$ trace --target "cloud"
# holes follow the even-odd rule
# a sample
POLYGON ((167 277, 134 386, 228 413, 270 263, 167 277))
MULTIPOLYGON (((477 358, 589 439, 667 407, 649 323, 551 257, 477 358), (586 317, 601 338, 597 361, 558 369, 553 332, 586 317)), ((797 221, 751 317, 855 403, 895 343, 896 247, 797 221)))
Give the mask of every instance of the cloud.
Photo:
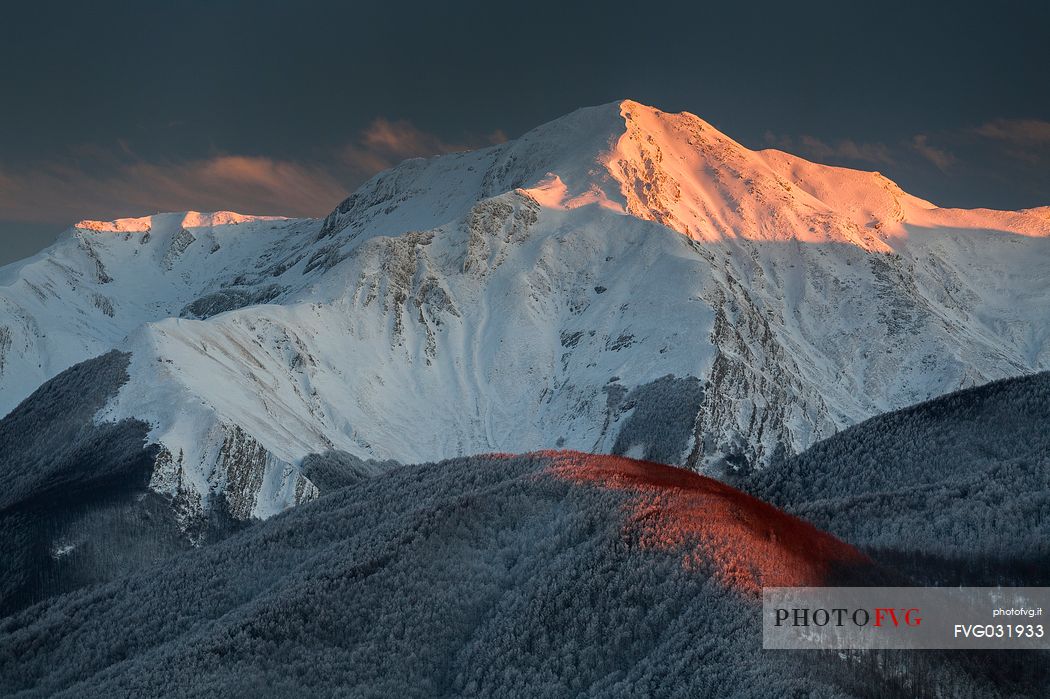
POLYGON ((957 162, 957 158, 952 154, 947 151, 935 147, 929 144, 927 135, 923 134, 914 135, 911 146, 921 156, 930 162, 943 172, 947 172, 957 162))
POLYGON ((811 135, 803 135, 798 137, 797 141, 789 136, 778 136, 768 131, 765 135, 766 141, 776 147, 789 152, 796 152, 818 161, 845 160, 880 165, 895 165, 896 161, 886 144, 857 142, 851 139, 843 139, 831 144, 811 135))
POLYGON ((1001 141, 1020 146, 1050 146, 1050 122, 1034 119, 997 119, 986 123, 974 130, 978 135, 991 139, 1001 141))
POLYGON ((42 163, 18 172, 0 169, 0 218, 36 222, 52 222, 65 225, 84 218, 111 218, 164 211, 229 209, 249 213, 307 216, 322 215, 335 206, 346 193, 345 187, 329 172, 323 168, 263 157, 222 156, 176 163, 153 163, 121 153, 100 152, 88 158, 80 157, 42 163))
POLYGON ((485 136, 462 143, 452 143, 419 129, 406 120, 392 120, 377 118, 363 131, 355 142, 344 147, 342 157, 345 164, 369 175, 392 167, 406 159, 466 151, 507 141, 505 134, 498 130, 485 136))
POLYGON ((67 156, 16 169, 0 165, 0 219, 67 225, 82 219, 108 219, 167 211, 197 210, 201 211, 232 210, 244 213, 298 216, 323 216, 336 206, 352 188, 378 171, 390 168, 406 158, 460 151, 507 140, 500 131, 463 143, 449 143, 402 120, 376 119, 348 145, 310 163, 264 157, 226 154, 183 161, 152 161, 138 156, 127 142, 121 141, 109 149, 90 144, 70 150, 67 156))
POLYGON ((1031 165, 1040 165, 1050 154, 1050 122, 1036 119, 994 119, 971 131, 982 138, 1006 145, 1003 154, 1031 165))

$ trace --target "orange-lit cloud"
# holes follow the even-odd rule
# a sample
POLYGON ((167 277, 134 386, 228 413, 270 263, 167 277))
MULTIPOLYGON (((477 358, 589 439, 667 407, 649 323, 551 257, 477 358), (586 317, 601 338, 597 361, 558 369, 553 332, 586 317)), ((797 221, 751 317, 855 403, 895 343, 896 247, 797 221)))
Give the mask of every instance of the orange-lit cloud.
POLYGON ((915 155, 932 164, 946 174, 958 164, 956 156, 943 148, 932 145, 927 134, 916 134, 910 141, 899 143, 892 147, 886 144, 858 142, 851 139, 844 139, 831 143, 809 135, 802 135, 795 138, 785 135, 779 135, 766 131, 765 140, 772 146, 819 162, 830 163, 843 160, 880 166, 891 166, 895 167, 907 165, 910 151, 912 161, 915 155))
POLYGON ((166 211, 230 209, 257 214, 321 215, 338 203, 347 190, 325 169, 261 157, 219 156, 179 163, 157 163, 127 158, 86 163, 81 159, 40 164, 21 172, 0 171, 0 218, 37 222, 69 223, 84 218, 110 218, 166 211))
POLYGON ((325 216, 355 187, 372 175, 407 158, 465 150, 506 140, 499 131, 469 143, 449 143, 406 122, 376 119, 355 138, 353 143, 311 163, 257 156, 225 155, 182 161, 155 161, 139 157, 127 142, 119 142, 109 149, 89 144, 71 150, 67 157, 16 169, 0 164, 0 219, 66 225, 81 219, 109 219, 169 211, 196 210, 200 211, 233 210, 241 213, 298 216, 325 216))
POLYGON ((1050 122, 1036 119, 995 119, 973 130, 978 136, 1007 145, 1005 153, 1009 156, 1033 165, 1037 165, 1050 156, 1050 122))
POLYGON ((923 134, 919 134, 913 137, 912 145, 913 149, 921 156, 927 160, 943 172, 947 172, 957 161, 956 157, 947 151, 930 145, 927 135, 923 134))
POLYGON ((851 139, 843 139, 832 144, 810 135, 802 135, 796 140, 789 136, 778 136, 768 130, 765 134, 766 141, 776 148, 801 155, 819 161, 842 159, 878 165, 895 165, 896 161, 885 144, 857 142, 851 139))
POLYGON ((1050 146, 1050 122, 1034 119, 997 119, 986 123, 976 129, 976 133, 987 138, 1003 141, 1017 145, 1042 146, 1050 146))
POLYGON ((429 156, 470 150, 507 141, 506 136, 499 130, 485 136, 463 143, 450 143, 432 134, 422 131, 406 120, 392 120, 377 118, 364 130, 356 141, 344 147, 342 154, 343 162, 348 166, 369 175, 389 168, 408 158, 429 156))

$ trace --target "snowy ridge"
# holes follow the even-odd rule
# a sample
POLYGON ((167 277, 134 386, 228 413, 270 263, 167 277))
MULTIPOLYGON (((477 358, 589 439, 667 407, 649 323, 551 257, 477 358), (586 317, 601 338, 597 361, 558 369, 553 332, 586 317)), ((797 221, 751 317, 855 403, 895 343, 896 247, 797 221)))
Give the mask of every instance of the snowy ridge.
POLYGON ((113 346, 132 351, 131 380, 97 419, 137 417, 154 426, 150 436, 164 448, 153 482, 195 517, 220 492, 241 516, 266 516, 313 495, 298 466, 305 454, 339 448, 360 457, 414 462, 491 451, 523 452, 556 447, 665 459, 700 470, 764 465, 781 449, 790 453, 872 415, 992 379, 1049 368, 1050 208, 1013 212, 942 209, 910 195, 882 175, 817 165, 778 151, 750 151, 691 114, 671 114, 628 101, 577 111, 498 147, 404 163, 371 179, 322 221, 186 214, 80 225, 44 253, 0 270, 0 411, 7 411, 48 376, 113 346))
POLYGON ((129 332, 149 321, 179 314, 185 304, 209 290, 221 287, 283 237, 294 234, 312 222, 244 216, 227 212, 208 214, 189 212, 107 222, 84 221, 68 231, 52 246, 35 256, 0 269, 0 412, 6 413, 40 384, 73 364, 117 346, 129 332))

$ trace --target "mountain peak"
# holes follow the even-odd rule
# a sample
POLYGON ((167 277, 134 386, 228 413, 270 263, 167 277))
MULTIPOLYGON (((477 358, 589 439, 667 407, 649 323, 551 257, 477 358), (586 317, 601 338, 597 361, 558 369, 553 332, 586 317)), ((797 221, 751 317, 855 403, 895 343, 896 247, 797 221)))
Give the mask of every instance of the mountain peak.
MULTIPOLYGON (((507 148, 511 152, 544 139, 562 142, 548 172, 522 188, 545 207, 567 209, 594 204, 640 219, 655 222, 695 240, 709 242, 731 239, 848 243, 869 250, 889 250, 885 238, 904 234, 894 224, 901 222, 904 208, 932 208, 931 204, 910 196, 881 175, 815 164, 777 151, 752 151, 691 112, 671 113, 627 99, 578 111, 538 128, 507 148), (602 133, 600 141, 576 137, 583 128, 602 133)), ((530 160, 514 153, 514 162, 530 160)))
POLYGON ((111 220, 82 220, 73 225, 74 229, 104 233, 142 233, 152 230, 158 223, 177 225, 182 228, 201 228, 268 220, 285 220, 284 216, 268 216, 246 215, 230 211, 205 212, 188 211, 172 213, 162 213, 136 217, 122 218, 111 220))
POLYGON ((736 240, 848 245, 872 252, 890 252, 916 229, 956 228, 999 231, 1037 237, 1050 236, 1050 222, 1036 213, 950 210, 909 194, 882 174, 820 164, 777 150, 751 150, 691 112, 669 113, 628 98, 577 110, 532 129, 518 138, 484 150, 407 161, 374 177, 345 200, 325 220, 318 238, 329 238, 350 227, 358 239, 392 230, 426 230, 464 218, 479 201, 518 191, 532 198, 544 209, 566 210, 592 206, 658 224, 704 244, 736 240))
MULTIPOLYGON (((711 124, 696 114, 687 111, 675 112, 665 111, 657 107, 645 104, 632 99, 623 99, 615 103, 619 108, 620 115, 626 120, 631 120, 641 124, 653 119, 674 122, 693 123, 707 129, 718 131, 711 124)), ((720 131, 721 136, 726 137, 720 131)))

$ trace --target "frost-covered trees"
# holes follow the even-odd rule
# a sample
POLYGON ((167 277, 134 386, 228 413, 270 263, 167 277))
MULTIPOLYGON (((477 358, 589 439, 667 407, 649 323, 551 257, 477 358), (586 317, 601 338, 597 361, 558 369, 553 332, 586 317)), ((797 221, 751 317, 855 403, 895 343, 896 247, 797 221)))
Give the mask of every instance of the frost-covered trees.
POLYGON ((130 570, 173 550, 184 548, 171 516, 158 496, 146 492, 156 451, 146 446, 147 425, 133 420, 96 424, 92 418, 127 379, 128 354, 111 352, 75 366, 46 383, 0 421, 0 614, 8 613, 51 594, 112 577, 118 572, 130 570))
MULTIPOLYGON (((0 621, 0 694, 103 696, 464 696, 567 697, 842 696, 849 687, 868 687, 872 696, 894 696, 895 679, 882 667, 863 668, 836 655, 763 653, 757 599, 725 586, 706 565, 683 566, 681 553, 646 547, 623 525, 631 492, 549 476, 550 456, 484 457, 397 468, 331 492, 217 543, 121 579, 55 598, 0 621)), ((996 696, 976 662, 962 672, 949 657, 932 662, 942 695, 996 696)), ((908 657, 901 657, 892 670, 908 669, 908 657)))
POLYGON ((624 388, 615 382, 605 388, 611 409, 616 413, 632 411, 620 429, 612 449, 614 454, 625 454, 637 452, 637 456, 656 462, 674 464, 680 463, 695 429, 696 415, 700 411, 704 396, 703 383, 695 376, 677 377, 667 375, 632 390, 623 397, 624 388))
POLYGON ((881 551, 884 559, 901 562, 912 557, 911 572, 941 575, 946 564, 968 582, 1024 582, 1043 585, 1050 577, 1050 407, 1050 372, 1000 381, 959 392, 900 411, 878 416, 817 444, 805 452, 750 476, 745 488, 856 544, 881 551))
POLYGON ((306 456, 302 463, 303 475, 307 478, 323 493, 353 484, 363 479, 378 475, 399 465, 396 461, 364 460, 343 451, 331 450, 324 453, 313 453, 306 456))

